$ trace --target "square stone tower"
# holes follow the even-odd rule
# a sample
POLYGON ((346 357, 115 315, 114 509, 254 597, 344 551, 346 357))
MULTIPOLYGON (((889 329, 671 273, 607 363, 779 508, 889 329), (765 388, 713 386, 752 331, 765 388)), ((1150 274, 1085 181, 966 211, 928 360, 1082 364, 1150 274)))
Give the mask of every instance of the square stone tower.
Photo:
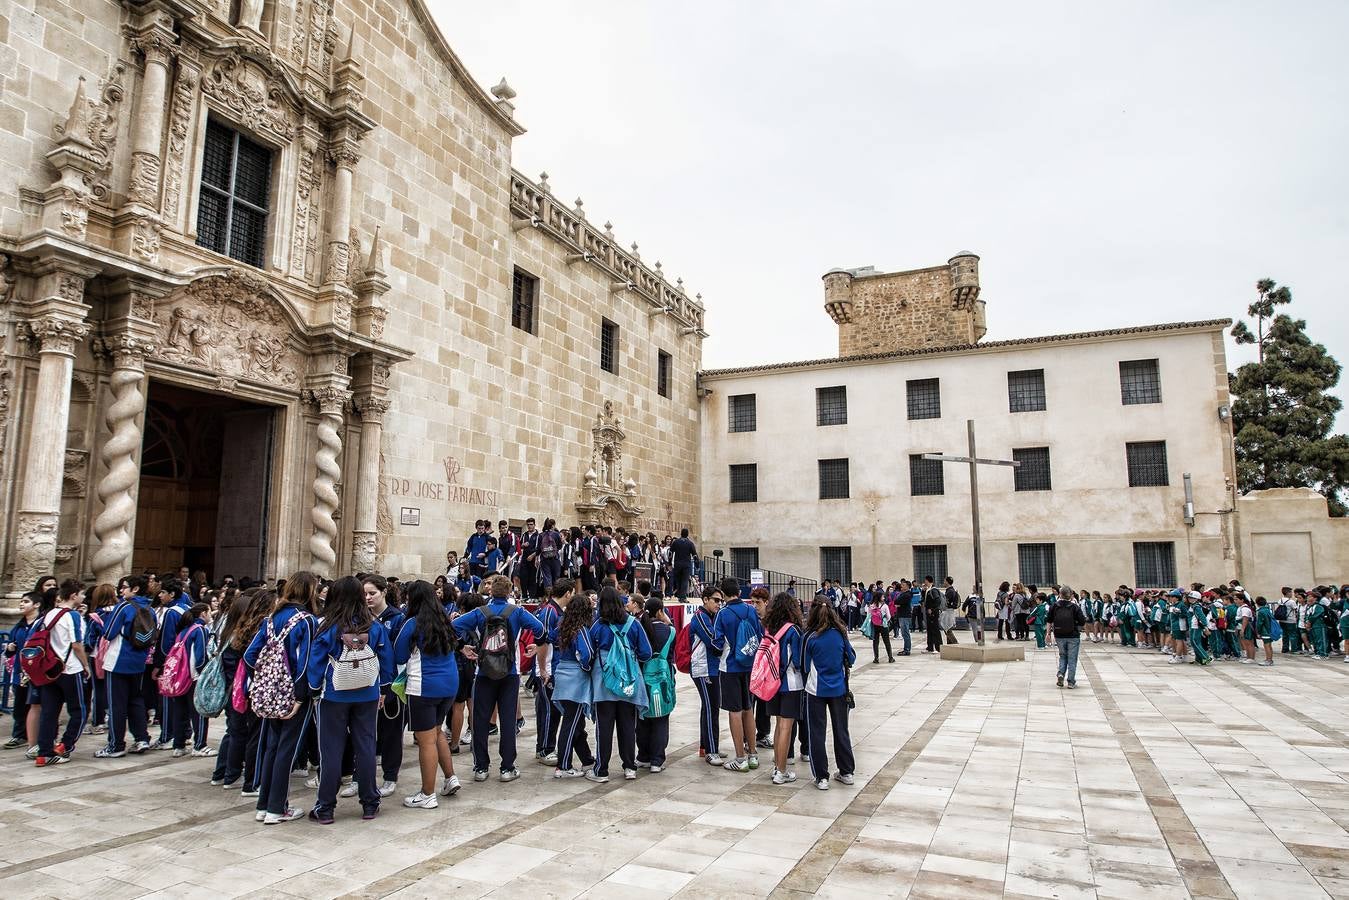
POLYGON ((973 345, 986 334, 984 303, 980 296, 977 255, 963 250, 941 266, 887 273, 875 271, 874 267, 832 270, 824 275, 825 309, 838 326, 839 357, 845 357, 928 347, 973 345))

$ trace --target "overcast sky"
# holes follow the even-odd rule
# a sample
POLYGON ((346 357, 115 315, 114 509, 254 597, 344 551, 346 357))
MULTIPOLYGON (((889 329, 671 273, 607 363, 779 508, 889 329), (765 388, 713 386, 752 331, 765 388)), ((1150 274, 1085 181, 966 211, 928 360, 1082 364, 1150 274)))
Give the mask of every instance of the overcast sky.
POLYGON ((704 296, 709 332, 703 357, 706 368, 834 355, 837 332, 822 308, 821 274, 837 266, 898 270, 941 264, 960 249, 978 252, 991 339, 1243 314, 1261 276, 1288 284, 1311 334, 1345 362, 1349 352, 1343 269, 1349 254, 1349 63, 1342 44, 1349 31, 1349 2, 1080 3, 722 2, 498 2, 479 5, 430 0, 448 40, 484 85, 508 77, 526 133, 514 143, 515 166, 531 177, 546 169, 556 194, 568 201, 580 195, 593 222, 613 221, 618 238, 704 296))

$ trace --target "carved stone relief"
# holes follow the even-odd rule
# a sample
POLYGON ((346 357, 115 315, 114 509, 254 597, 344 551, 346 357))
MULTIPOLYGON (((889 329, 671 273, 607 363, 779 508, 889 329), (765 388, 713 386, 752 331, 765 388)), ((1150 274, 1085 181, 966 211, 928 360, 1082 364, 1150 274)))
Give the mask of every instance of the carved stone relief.
POLYGON ((180 62, 170 102, 170 115, 164 177, 163 209, 166 220, 170 222, 176 221, 181 199, 183 174, 188 140, 198 79, 197 73, 180 62))
POLYGON ((295 135, 295 116, 281 83, 256 62, 235 53, 210 63, 201 83, 203 92, 214 99, 235 116, 246 126, 270 133, 287 142, 295 135))
POLYGON ((291 249, 290 272, 297 277, 305 277, 310 271, 308 260, 310 253, 312 228, 317 228, 318 199, 316 190, 320 182, 318 142, 305 138, 298 157, 298 165, 296 199, 291 249))

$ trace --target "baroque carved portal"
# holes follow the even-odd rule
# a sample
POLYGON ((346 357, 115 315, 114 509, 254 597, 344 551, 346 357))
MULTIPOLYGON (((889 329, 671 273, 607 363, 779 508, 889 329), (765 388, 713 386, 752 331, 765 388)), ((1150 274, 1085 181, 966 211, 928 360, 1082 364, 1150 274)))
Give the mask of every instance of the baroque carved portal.
POLYGON ((257 381, 285 388, 297 387, 304 367, 304 356, 291 345, 291 325, 277 298, 264 280, 235 269, 224 274, 204 277, 155 305, 155 322, 160 326, 159 355, 164 359, 206 369, 227 377, 257 381))
POLYGON ((606 401, 592 428, 593 447, 590 468, 584 475, 580 501, 575 506, 584 524, 597 524, 615 526, 630 526, 643 511, 637 504, 637 486, 634 480, 623 476, 623 444, 625 437, 619 418, 615 414, 612 401, 606 401))

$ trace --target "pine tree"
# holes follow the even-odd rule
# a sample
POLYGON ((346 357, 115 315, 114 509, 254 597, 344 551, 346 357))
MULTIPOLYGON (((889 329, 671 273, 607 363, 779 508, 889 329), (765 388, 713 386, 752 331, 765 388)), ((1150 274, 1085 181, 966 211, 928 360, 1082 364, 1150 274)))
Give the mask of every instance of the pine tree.
POLYGON ((1330 393, 1339 381, 1341 367, 1322 344, 1313 343, 1306 333, 1306 322, 1277 311, 1292 302, 1291 291, 1268 278, 1257 282, 1257 300, 1248 306, 1248 315, 1255 320, 1255 331, 1239 320, 1230 332, 1237 343, 1256 345, 1257 361, 1240 366, 1230 380, 1239 490, 1245 491, 1285 487, 1312 487, 1326 496, 1332 516, 1346 514, 1342 491, 1349 479, 1349 436, 1331 433, 1342 402, 1330 393))

